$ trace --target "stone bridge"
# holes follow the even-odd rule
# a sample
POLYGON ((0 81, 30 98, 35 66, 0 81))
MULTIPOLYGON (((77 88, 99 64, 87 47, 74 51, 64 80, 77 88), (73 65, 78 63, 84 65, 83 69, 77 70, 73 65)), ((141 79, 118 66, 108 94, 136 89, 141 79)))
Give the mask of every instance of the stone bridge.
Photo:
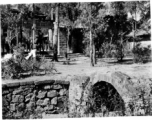
MULTIPOLYGON (((83 75, 74 76, 70 76, 60 79, 54 81, 51 77, 46 80, 42 80, 38 81, 38 80, 20 82, 6 83, 2 85, 3 117, 7 119, 14 118, 35 118, 34 115, 39 116, 43 118, 47 114, 69 114, 65 117, 72 117, 76 112, 80 116, 83 116, 88 108, 88 104, 91 104, 92 101, 96 104, 96 108, 100 109, 105 106, 111 111, 125 111, 127 104, 132 98, 132 97, 137 95, 138 91, 136 85, 132 82, 131 78, 127 75, 120 72, 116 72, 112 73, 108 72, 104 74, 96 72, 89 76, 83 75), (100 100, 94 99, 90 99, 95 95, 100 100), (101 100, 102 98, 106 98, 106 102, 101 100), (104 106, 101 104, 104 103, 104 106), (111 106, 108 105, 111 104, 111 106)), ((151 89, 147 84, 146 88, 151 89)), ((150 91, 146 92, 149 93, 150 91)))

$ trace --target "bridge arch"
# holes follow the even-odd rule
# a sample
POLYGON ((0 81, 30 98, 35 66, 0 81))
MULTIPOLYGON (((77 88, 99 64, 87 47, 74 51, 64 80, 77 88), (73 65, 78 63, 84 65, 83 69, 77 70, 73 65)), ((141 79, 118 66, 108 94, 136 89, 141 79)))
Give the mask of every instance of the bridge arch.
POLYGON ((96 108, 95 112, 100 112, 101 105, 104 105, 109 112, 115 111, 119 111, 121 112, 125 111, 127 104, 131 99, 132 94, 136 94, 136 90, 133 86, 133 84, 130 77, 123 73, 119 72, 112 72, 104 73, 96 72, 89 76, 83 75, 71 77, 70 79, 69 98, 70 106, 69 110, 71 114, 76 108, 77 110, 76 111, 81 113, 79 114, 83 115, 85 113, 87 104, 90 104, 90 92, 91 94, 91 99, 92 97, 95 99, 94 104, 97 109, 96 108), (75 106, 83 106, 83 110, 82 107, 80 112, 79 109, 75 106), (98 98, 99 100, 96 99, 95 95, 99 97, 98 98), (111 94, 110 92, 111 90, 111 94))
POLYGON ((104 81, 102 81, 95 83, 92 87, 93 97, 94 101, 94 105, 96 109, 97 114, 99 112, 103 112, 101 111, 106 110, 110 112, 115 111, 124 111, 125 107, 125 104, 123 98, 121 96, 112 84, 109 83, 104 81))

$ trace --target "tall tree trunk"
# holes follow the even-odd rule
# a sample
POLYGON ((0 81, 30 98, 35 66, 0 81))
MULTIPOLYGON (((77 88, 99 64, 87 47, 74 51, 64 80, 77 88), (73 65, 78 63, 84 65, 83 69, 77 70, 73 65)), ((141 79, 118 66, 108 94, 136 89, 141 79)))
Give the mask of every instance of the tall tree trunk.
POLYGON ((33 42, 32 40, 33 44, 32 42, 33 46, 33 50, 34 49, 36 48, 35 43, 35 31, 36 27, 35 18, 35 7, 33 3, 33 15, 34 13, 33 20, 33 24, 32 28, 33 36, 33 42))
POLYGON ((9 30, 7 32, 7 40, 9 48, 8 51, 10 54, 12 52, 12 48, 11 44, 12 36, 11 38, 12 34, 12 32, 13 31, 9 30))
POLYGON ((20 38, 21 44, 23 42, 22 39, 22 18, 21 16, 21 20, 20 29, 20 38))
POLYGON ((90 54, 91 66, 94 66, 93 57, 93 45, 92 36, 92 32, 90 28, 90 54))
POLYGON ((92 29, 90 29, 90 54, 91 66, 94 66, 96 63, 95 48, 95 45, 93 40, 92 37, 92 29))
POLYGON ((19 43, 18 38, 18 28, 16 23, 16 34, 15 32, 16 36, 16 46, 18 46, 18 41, 19 43))
POLYGON ((90 54, 91 66, 94 66, 96 62, 95 57, 95 47, 94 42, 92 38, 92 20, 91 22, 92 14, 91 16, 92 12, 92 7, 90 3, 90 14, 89 12, 90 16, 89 14, 90 28, 90 54))
POLYGON ((33 19, 33 26, 32 30, 33 34, 33 42, 32 40, 33 44, 33 48, 34 50, 36 46, 35 45, 35 30, 36 24, 35 23, 35 19, 33 19))
MULTIPOLYGON (((134 27, 134 31, 133 44, 133 48, 135 48, 136 36, 136 2, 135 5, 135 16, 134 27)), ((135 60, 135 55, 133 55, 133 59, 135 60)))
POLYGON ((57 55, 58 51, 57 51, 58 37, 58 33, 59 19, 58 11, 59 7, 58 9, 58 4, 56 4, 55 17, 54 28, 53 41, 53 57, 52 61, 58 61, 58 56, 57 55))
POLYGON ((97 64, 96 57, 96 53, 94 39, 93 41, 93 47, 92 45, 93 51, 93 63, 96 64, 97 64))
POLYGON ((69 45, 70 33, 70 28, 68 28, 67 41, 67 53, 69 53, 69 45))

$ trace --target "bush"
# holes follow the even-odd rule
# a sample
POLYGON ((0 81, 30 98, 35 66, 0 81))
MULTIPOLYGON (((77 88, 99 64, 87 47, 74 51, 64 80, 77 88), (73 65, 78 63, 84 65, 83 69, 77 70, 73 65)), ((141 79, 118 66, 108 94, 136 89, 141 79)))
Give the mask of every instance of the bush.
POLYGON ((86 57, 90 57, 90 46, 88 45, 87 44, 84 50, 83 49, 83 53, 84 53, 86 57))
POLYGON ((117 57, 118 51, 117 49, 116 51, 116 45, 108 43, 103 43, 101 47, 100 55, 101 53, 102 55, 102 57, 107 58, 112 58, 117 57))
POLYGON ((24 54, 19 50, 23 50, 19 48, 20 49, 16 48, 18 49, 14 49, 14 54, 16 55, 16 59, 12 58, 6 62, 2 63, 2 78, 5 79, 20 78, 23 73, 29 73, 30 71, 30 75, 33 75, 35 71, 36 72, 43 70, 45 73, 46 75, 46 72, 50 72, 49 73, 53 71, 54 69, 57 73, 57 69, 56 71, 54 63, 48 63, 45 58, 45 57, 40 58, 40 57, 37 56, 35 59, 31 58, 27 60, 24 58, 24 54), (41 68, 43 65, 43 69, 41 68))
POLYGON ((137 63, 145 63, 149 61, 151 56, 151 46, 150 45, 147 47, 142 47, 140 43, 138 43, 133 49, 132 51, 134 55, 134 62, 137 63))
POLYGON ((5 79, 10 79, 16 77, 14 78, 18 78, 20 73, 21 73, 22 69, 22 68, 18 63, 17 64, 13 58, 4 63, 2 63, 2 77, 5 79))
POLYGON ((138 94, 132 96, 132 98, 126 105, 126 112, 125 110, 126 116, 150 116, 152 115, 152 111, 151 107, 152 109, 151 100, 151 92, 149 92, 149 89, 148 91, 147 86, 143 85, 138 85, 136 88, 136 89, 138 92, 138 94))

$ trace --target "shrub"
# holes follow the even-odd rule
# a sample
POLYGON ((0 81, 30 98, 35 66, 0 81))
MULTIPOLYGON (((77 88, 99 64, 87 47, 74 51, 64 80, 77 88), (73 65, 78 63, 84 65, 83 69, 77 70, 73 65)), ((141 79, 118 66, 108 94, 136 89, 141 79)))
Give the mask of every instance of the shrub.
POLYGON ((90 57, 90 46, 88 45, 86 45, 86 47, 83 52, 84 53, 86 57, 90 57))
POLYGON ((6 61, 8 62, 2 63, 2 77, 5 79, 10 79, 16 77, 14 78, 18 78, 22 70, 22 67, 17 63, 16 63, 14 59, 9 59, 11 60, 6 61))
POLYGON ((45 71, 45 75, 48 70, 49 73, 52 72, 54 69, 57 73, 57 69, 56 71, 54 63, 48 63, 45 58, 46 57, 42 57, 42 58, 38 56, 35 59, 31 58, 27 60, 24 57, 24 56, 23 52, 19 51, 22 49, 19 48, 18 50, 18 48, 14 50, 14 54, 16 55, 16 59, 12 58, 11 59, 4 63, 2 63, 2 78, 6 79, 19 78, 20 78, 22 73, 26 73, 30 72, 31 74, 29 75, 33 75, 35 71, 36 72, 37 72, 41 70, 45 71), (41 66, 43 66, 43 69, 41 69, 41 66))
POLYGON ((101 51, 99 52, 103 55, 101 56, 105 58, 110 58, 114 57, 114 52, 113 52, 115 48, 115 45, 108 43, 103 43, 101 47, 101 51))
POLYGON ((136 89, 138 92, 139 93, 131 97, 133 98, 128 102, 125 113, 127 117, 128 116, 147 116, 152 115, 152 111, 151 106, 152 108, 151 101, 151 94, 147 88, 147 86, 142 85, 138 85, 136 88, 136 89))
POLYGON ((150 45, 147 47, 142 47, 140 43, 138 43, 133 49, 132 51, 134 55, 134 62, 137 63, 145 63, 149 61, 151 56, 151 46, 150 45))

